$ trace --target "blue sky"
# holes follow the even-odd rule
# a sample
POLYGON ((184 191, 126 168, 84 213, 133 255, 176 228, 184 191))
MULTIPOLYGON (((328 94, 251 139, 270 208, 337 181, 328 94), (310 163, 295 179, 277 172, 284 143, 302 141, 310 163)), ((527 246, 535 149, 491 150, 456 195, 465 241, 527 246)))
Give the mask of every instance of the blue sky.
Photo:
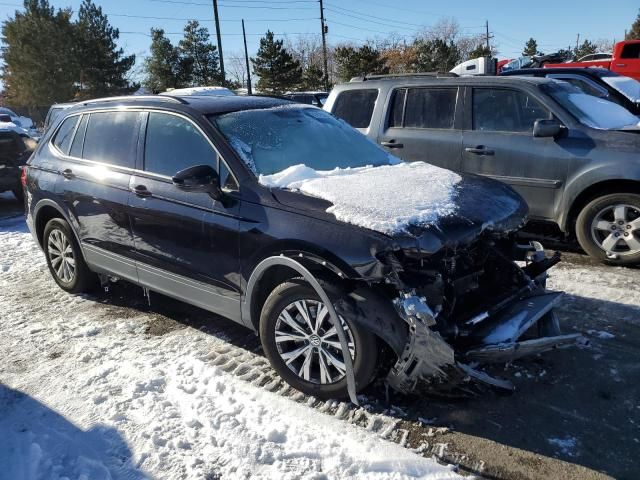
MULTIPOLYGON (((367 39, 394 32, 409 38, 424 26, 432 25, 444 16, 457 18, 465 34, 484 33, 484 21, 488 20, 493 43, 497 46, 501 58, 518 56, 529 36, 536 38, 542 51, 552 51, 575 44, 577 33, 582 38, 620 40, 637 15, 640 5, 637 0, 616 0, 612 2, 585 0, 580 2, 540 0, 535 1, 499 0, 495 1, 449 0, 438 2, 422 0, 325 0, 325 12, 329 29, 328 41, 332 44, 346 41, 363 42, 367 39)), ((319 29, 319 3, 315 0, 219 0, 223 49, 226 58, 242 54, 241 18, 245 19, 250 55, 257 51, 260 36, 268 29, 293 38, 298 34, 318 35, 319 29)), ((109 16, 111 23, 121 30, 120 44, 129 53, 135 53, 139 60, 147 54, 150 40, 147 35, 151 27, 163 27, 167 33, 181 32, 187 19, 196 18, 214 34, 212 0, 103 0, 97 2, 109 16)), ((0 1, 0 19, 5 20, 23 3, 19 0, 0 1)), ((76 12, 82 0, 49 0, 56 7, 70 6, 76 12)), ((176 43, 181 35, 168 35, 176 43)))

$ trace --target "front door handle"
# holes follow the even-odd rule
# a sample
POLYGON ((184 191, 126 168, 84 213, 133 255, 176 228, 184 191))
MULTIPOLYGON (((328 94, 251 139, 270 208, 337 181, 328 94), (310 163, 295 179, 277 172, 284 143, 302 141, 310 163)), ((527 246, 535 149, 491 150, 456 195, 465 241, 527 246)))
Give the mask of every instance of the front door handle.
POLYGON ((627 66, 626 64, 616 64, 616 67, 623 68, 627 66))
POLYGON ((71 179, 75 177, 75 175, 71 169, 66 169, 61 172, 61 173, 63 177, 67 179, 71 179))
POLYGON ((491 156, 495 154, 494 150, 488 149, 485 146, 481 145, 479 146, 473 147, 469 147, 465 148, 465 152, 483 156, 491 156))
POLYGON ((152 193, 147 189, 145 185, 136 185, 132 190, 133 193, 140 197, 148 197, 152 195, 152 193))
POLYGON ((379 144, 381 145, 388 148, 403 148, 404 145, 401 143, 396 143, 396 141, 395 140, 392 140, 388 141, 384 141, 379 144))

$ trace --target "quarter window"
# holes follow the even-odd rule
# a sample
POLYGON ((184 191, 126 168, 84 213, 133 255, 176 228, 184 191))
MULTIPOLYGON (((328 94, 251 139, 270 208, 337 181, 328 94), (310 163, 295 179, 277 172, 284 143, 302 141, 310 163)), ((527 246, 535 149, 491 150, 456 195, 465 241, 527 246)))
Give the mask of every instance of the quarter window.
POLYGON ((376 101, 378 94, 378 90, 374 89, 367 89, 363 90, 347 90, 340 93, 336 99, 333 108, 333 114, 345 121, 355 128, 368 128, 370 124, 376 101))
POLYGON ((404 119, 404 127, 419 128, 442 129, 452 129, 454 125, 455 110, 457 95, 457 88, 420 88, 416 89, 409 89, 407 95, 404 119))
POLYGON ((78 122, 79 117, 78 115, 66 118, 62 123, 55 136, 53 143, 60 151, 66 155, 69 153, 69 150, 77 122, 78 122))
POLYGON ((547 119, 551 118, 550 112, 543 107, 537 100, 523 92, 503 89, 473 89, 473 129, 484 131, 525 132, 532 132, 535 121, 539 119, 547 119))
POLYGON ((145 143, 145 170, 167 176, 172 176, 179 171, 195 165, 206 164, 216 167, 217 158, 216 153, 208 142, 191 122, 178 116, 154 112, 150 112, 148 122, 145 143))
POLYGON ((86 130, 83 152, 83 158, 130 168, 135 166, 138 127, 140 114, 136 112, 100 112, 90 114, 86 130))

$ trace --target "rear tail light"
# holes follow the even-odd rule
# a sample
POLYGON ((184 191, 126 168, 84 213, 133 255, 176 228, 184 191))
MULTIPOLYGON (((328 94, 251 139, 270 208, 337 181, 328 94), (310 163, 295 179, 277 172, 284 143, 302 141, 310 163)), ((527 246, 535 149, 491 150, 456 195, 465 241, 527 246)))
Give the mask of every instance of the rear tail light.
POLYGON ((21 183, 23 187, 26 187, 27 185, 27 169, 28 167, 26 165, 22 167, 21 178, 21 183))

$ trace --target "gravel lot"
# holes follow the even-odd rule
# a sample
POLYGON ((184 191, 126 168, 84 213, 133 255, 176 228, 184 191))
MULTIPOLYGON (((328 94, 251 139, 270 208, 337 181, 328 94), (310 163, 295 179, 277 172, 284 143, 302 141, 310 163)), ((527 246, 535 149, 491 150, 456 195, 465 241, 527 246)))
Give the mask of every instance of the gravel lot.
MULTIPOLYGON (((78 363, 83 356, 49 340, 58 324, 43 322, 29 323, 29 314, 59 301, 56 316, 74 318, 77 310, 96 313, 83 317, 81 331, 68 333, 82 336, 88 355, 104 355, 113 363, 113 356, 99 350, 105 332, 121 336, 124 343, 131 334, 137 337, 136 348, 158 349, 185 335, 204 335, 206 353, 197 358, 205 364, 213 364, 251 386, 259 387, 303 408, 374 433, 422 455, 438 457, 443 463, 455 465, 460 473, 500 479, 539 479, 640 478, 640 269, 607 268, 577 253, 565 253, 563 262, 553 270, 550 287, 568 292, 558 311, 565 332, 583 332, 590 345, 517 362, 493 372, 514 382, 518 391, 506 397, 491 391, 473 397, 456 399, 392 397, 388 403, 382 385, 372 385, 362 398, 364 407, 356 408, 340 402, 319 402, 288 389, 267 366, 254 335, 231 322, 153 293, 150 307, 137 287, 117 283, 109 293, 63 302, 64 293, 55 293, 53 280, 41 278, 48 288, 34 292, 30 284, 43 272, 26 268, 24 275, 0 264, 0 276, 11 289, 11 299, 3 291, 2 314, 22 314, 25 320, 13 332, 0 325, 0 384, 28 393, 42 402, 49 403, 47 377, 35 375, 40 370, 54 373, 65 357, 76 353, 78 363), (110 319, 126 320, 127 330, 110 323, 110 319), (24 378, 39 379, 39 385, 29 384, 24 378)), ((125 429, 115 410, 110 417, 100 417, 102 392, 73 400, 95 413, 89 424, 98 422, 116 430, 125 429)), ((6 195, 0 196, 0 229, 23 228, 19 219, 5 219, 19 213, 20 207, 6 195)), ((141 467, 155 472, 163 464, 158 452, 147 452, 148 460, 138 459, 141 467)), ((70 399, 75 392, 73 378, 62 379, 50 377, 51 385, 68 382, 70 399)), ((24 266, 42 261, 28 246, 24 266)), ((199 478, 179 468, 180 478, 199 478)), ((73 420, 73 408, 61 413, 73 420)), ((216 474, 213 469, 207 478, 227 478, 216 474)), ((305 475, 313 472, 314 466, 305 465, 305 475)), ((116 397, 123 392, 110 392, 116 397)))

